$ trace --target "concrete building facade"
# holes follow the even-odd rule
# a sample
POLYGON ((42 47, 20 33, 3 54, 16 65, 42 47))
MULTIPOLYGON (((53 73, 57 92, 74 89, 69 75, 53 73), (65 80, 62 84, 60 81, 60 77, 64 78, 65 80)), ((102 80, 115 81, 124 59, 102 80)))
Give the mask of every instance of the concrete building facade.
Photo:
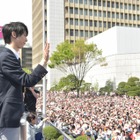
POLYGON ((116 88, 119 82, 123 82, 121 81, 127 82, 128 78, 132 76, 136 76, 136 77, 140 78, 140 43, 139 38, 140 34, 140 30, 139 28, 129 27, 118 27, 116 26, 96 36, 91 38, 86 41, 88 43, 93 43, 97 45, 98 49, 102 49, 103 53, 103 57, 104 55, 106 57, 106 61, 108 65, 104 66, 102 66, 98 65, 91 69, 85 78, 86 81, 94 83, 98 82, 99 83, 99 87, 104 87, 107 80, 111 80, 114 84, 114 88, 116 88))
MULTIPOLYGON (((44 0, 44 5, 42 4, 42 0, 32 0, 33 18, 33 55, 33 68, 38 64, 41 59, 42 55, 43 37, 43 33, 45 34, 45 38, 50 42, 51 46, 51 53, 54 51, 57 45, 65 40, 69 40, 72 43, 78 39, 82 39, 86 40, 105 31, 110 28, 117 26, 123 26, 140 28, 140 1, 138 0, 81 0, 44 0), (44 17, 43 14, 41 14, 44 13, 44 17)), ((54 70, 48 68, 49 72, 47 76, 48 82, 48 88, 50 88, 53 83, 58 80, 61 74, 60 73, 58 77, 58 71, 54 70)))

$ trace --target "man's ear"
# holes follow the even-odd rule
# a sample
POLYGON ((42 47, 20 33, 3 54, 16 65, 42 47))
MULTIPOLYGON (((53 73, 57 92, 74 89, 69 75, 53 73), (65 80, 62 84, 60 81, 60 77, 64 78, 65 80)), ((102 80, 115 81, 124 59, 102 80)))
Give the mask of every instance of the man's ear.
POLYGON ((11 35, 12 35, 13 38, 16 38, 16 32, 13 31, 11 35))

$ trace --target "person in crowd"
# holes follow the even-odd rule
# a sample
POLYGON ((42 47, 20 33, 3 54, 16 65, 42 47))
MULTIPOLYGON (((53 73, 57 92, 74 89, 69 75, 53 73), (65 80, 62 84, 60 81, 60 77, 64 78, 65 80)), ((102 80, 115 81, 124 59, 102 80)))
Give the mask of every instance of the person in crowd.
POLYGON ((36 105, 37 99, 40 95, 40 92, 37 90, 33 88, 35 87, 28 87, 30 88, 27 87, 25 88, 23 89, 25 89, 24 92, 24 97, 25 111, 30 112, 36 112, 36 105))
POLYGON ((42 130, 41 132, 44 122, 48 119, 46 118, 45 118, 38 123, 37 119, 38 121, 38 119, 36 115, 34 113, 30 112, 27 116, 26 121, 27 119, 28 124, 27 125, 27 140, 42 140, 43 137, 42 132, 42 130))
MULTIPOLYGON (((87 130, 95 139, 116 140, 123 140, 127 139, 129 134, 129 138, 134 139, 135 139, 137 135, 138 135, 136 130, 140 124, 140 110, 139 106, 140 102, 140 97, 131 98, 128 96, 120 96, 116 95, 112 96, 109 94, 105 96, 101 95, 97 96, 82 96, 79 98, 76 97, 76 95, 71 93, 66 97, 63 92, 51 92, 51 91, 46 95, 50 94, 47 97, 46 111, 48 118, 48 120, 54 123, 57 127, 61 129, 65 126, 65 128, 68 128, 66 133, 71 135, 71 132, 74 136, 78 137, 77 133, 81 135, 86 135, 87 130), (74 129, 72 129, 73 127, 74 125, 74 129)), ((42 97, 38 98, 39 102, 38 102, 37 106, 40 106, 42 103, 42 97)))
POLYGON ((11 138, 14 140, 19 140, 19 132, 20 120, 24 111, 24 104, 23 99, 22 86, 27 87, 31 87, 37 84, 47 73, 46 67, 48 59, 49 59, 49 43, 46 43, 46 45, 43 52, 42 58, 40 62, 30 75, 26 73, 26 72, 22 70, 19 59, 19 50, 23 48, 27 41, 28 32, 28 28, 27 27, 24 23, 20 22, 10 22, 12 23, 5 24, 2 29, 3 38, 5 43, 5 47, 0 54, 0 139, 5 140, 11 140, 11 138))

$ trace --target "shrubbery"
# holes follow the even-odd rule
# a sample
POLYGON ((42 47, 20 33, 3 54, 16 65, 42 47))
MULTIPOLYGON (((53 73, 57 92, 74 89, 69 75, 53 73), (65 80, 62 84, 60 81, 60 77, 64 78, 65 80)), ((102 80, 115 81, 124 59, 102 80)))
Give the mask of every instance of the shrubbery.
POLYGON ((59 133, 57 129, 52 126, 47 126, 43 129, 43 133, 46 140, 54 140, 58 138, 61 134, 59 133))
POLYGON ((62 135, 60 136, 59 137, 57 140, 64 140, 64 136, 62 135))
MULTIPOLYGON (((78 136, 75 140, 88 140, 88 136, 86 135, 80 135, 82 136, 78 136)), ((93 140, 94 140, 94 139, 93 138, 93 140)))

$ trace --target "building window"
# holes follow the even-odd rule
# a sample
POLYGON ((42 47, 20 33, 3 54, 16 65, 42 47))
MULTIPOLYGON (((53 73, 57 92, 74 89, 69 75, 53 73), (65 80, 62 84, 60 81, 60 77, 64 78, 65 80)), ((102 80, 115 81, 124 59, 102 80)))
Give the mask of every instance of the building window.
POLYGON ((103 16, 102 15, 101 11, 99 11, 98 14, 99 17, 103 16))
POLYGON ((94 16, 97 16, 97 12, 98 11, 94 10, 94 16))
POLYGON ((78 30, 75 30, 75 36, 78 36, 78 30))
POLYGON ((80 19, 80 26, 83 26, 83 19, 80 19))
POLYGON ((115 26, 115 22, 113 22, 112 25, 113 28, 115 26))
POLYGON ((73 3, 73 0, 70 0, 70 3, 73 3))
POLYGON ((85 26, 88 26, 88 20, 85 20, 85 26))
POLYGON ((101 6, 101 0, 98 0, 98 6, 101 6))
POLYGON ((106 7, 106 1, 103 1, 103 7, 106 7))
POLYGON ((120 3, 120 9, 123 9, 123 3, 120 3))
POLYGON ((116 2, 116 8, 119 8, 119 4, 120 3, 116 2))
POLYGON ((89 5, 93 5, 92 0, 89 0, 89 5))
POLYGON ((135 10, 135 5, 133 5, 133 10, 135 10))
POLYGON ((70 25, 73 25, 73 20, 74 19, 70 18, 70 25))
POLYGON ((75 25, 78 26, 78 19, 75 19, 75 25))
POLYGON ((94 35, 97 35, 99 33, 96 31, 95 30, 94 35))
POLYGON ((73 33, 73 29, 70 29, 70 36, 71 36, 75 35, 73 33))
POLYGON ((75 8, 75 14, 78 14, 78 8, 75 8))
POLYGON ((103 17, 106 17, 106 11, 103 11, 103 17))
POLYGON ((139 11, 139 5, 137 5, 137 11, 139 11))
POLYGON ((97 6, 97 0, 94 0, 94 6, 97 6))
POLYGON ((133 19, 132 18, 131 14, 129 14, 129 20, 133 19))
POLYGON ((123 19, 123 13, 120 14, 121 19, 123 19))
POLYGON ((127 14, 125 14, 125 18, 127 21, 127 14))
POLYGON ((110 1, 107 1, 107 7, 110 7, 110 1))
POLYGON ((74 3, 78 3, 78 0, 74 0, 74 3))
POLYGON ((97 27, 97 21, 94 21, 94 27, 97 27))
POLYGON ((108 22, 108 28, 111 28, 111 22, 108 22))
POLYGON ((119 18, 119 13, 116 13, 116 18, 119 18))
POLYGON ((117 21, 116 25, 119 26, 119 23, 117 21))
POLYGON ((83 4, 83 0, 79 0, 79 3, 82 4, 83 4))
POLYGON ((85 16, 88 15, 88 10, 86 9, 85 8, 84 13, 85 16))
POLYGON ((80 37, 83 37, 83 30, 80 30, 80 37))
POLYGON ((85 37, 88 37, 88 31, 85 31, 85 37))
POLYGON ((131 10, 131 4, 129 4, 129 10, 131 10))
POLYGON ((127 11, 127 4, 125 2, 125 8, 127 11))
POLYGON ((73 14, 73 8, 71 6, 70 10, 70 14, 73 14))
POLYGON ((92 14, 92 10, 89 10, 89 16, 90 16, 94 15, 92 14))
POLYGON ((109 19, 110 17, 110 12, 107 12, 107 15, 109 19))
POLYGON ((102 27, 102 21, 99 21, 99 27, 102 27))
POLYGON ((105 29, 106 27, 106 22, 104 20, 103 25, 105 29))
POLYGON ((83 15, 83 9, 80 9, 80 15, 83 15))
POLYGON ((87 0, 84 0, 84 4, 87 4, 87 0))
POLYGON ((114 7, 115 3, 113 2, 112 1, 111 6, 113 9, 115 6, 114 7))
POLYGON ((136 20, 136 16, 134 14, 133 16, 133 20, 136 20))
POLYGON ((92 37, 93 37, 93 31, 90 31, 89 36, 92 37))
POLYGON ((115 18, 115 14, 116 13, 112 12, 112 18, 115 18))
POLYGON ((137 20, 140 20, 140 15, 137 15, 137 20))
POLYGON ((89 22, 89 26, 93 27, 91 26, 93 26, 93 21, 91 19, 89 22))

